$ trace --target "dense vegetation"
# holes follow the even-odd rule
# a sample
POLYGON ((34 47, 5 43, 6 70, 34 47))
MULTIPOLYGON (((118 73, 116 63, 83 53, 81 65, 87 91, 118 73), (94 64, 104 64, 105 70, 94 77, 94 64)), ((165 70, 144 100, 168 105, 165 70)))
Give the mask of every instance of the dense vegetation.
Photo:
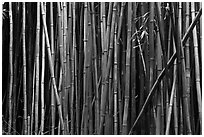
POLYGON ((99 134, 202 134, 202 101, 201 72, 202 22, 201 18, 202 10, 202 4, 193 2, 157 3, 137 2, 133 3, 121 2, 69 3, 65 2, 53 3, 17 3, 3 3, 2 20, 2 134, 99 134))

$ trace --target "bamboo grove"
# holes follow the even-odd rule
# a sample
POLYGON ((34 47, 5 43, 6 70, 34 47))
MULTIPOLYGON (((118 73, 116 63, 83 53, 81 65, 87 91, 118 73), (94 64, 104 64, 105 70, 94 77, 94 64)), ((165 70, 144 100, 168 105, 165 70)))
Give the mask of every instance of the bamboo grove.
POLYGON ((202 31, 202 4, 197 2, 188 2, 184 3, 178 2, 171 3, 165 2, 77 2, 67 2, 49 3, 41 2, 35 3, 11 2, 2 4, 2 123, 2 134, 30 134, 34 135, 61 134, 75 135, 122 134, 164 134, 168 135, 195 134, 202 134, 202 89, 201 85, 202 31))

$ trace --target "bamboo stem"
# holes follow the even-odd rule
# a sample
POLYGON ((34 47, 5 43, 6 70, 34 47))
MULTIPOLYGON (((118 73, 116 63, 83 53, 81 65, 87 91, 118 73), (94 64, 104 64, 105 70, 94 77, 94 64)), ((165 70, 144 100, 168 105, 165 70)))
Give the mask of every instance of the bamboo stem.
POLYGON ((23 45, 23 73, 24 71, 23 76, 23 87, 24 103, 24 134, 27 135, 27 95, 26 86, 27 88, 26 83, 26 47, 25 32, 26 18, 25 1, 23 4, 23 22, 22 29, 23 45))
MULTIPOLYGON (((43 30, 42 35, 42 51, 41 49, 42 53, 41 55, 42 59, 41 76, 41 124, 40 128, 41 126, 40 131, 41 135, 45 134, 43 133, 44 131, 44 124, 45 110, 44 105, 45 107, 44 98, 44 85, 45 73, 44 75, 45 71, 45 33, 43 30)), ((44 3, 45 11, 46 9, 46 3, 44 3)), ((44 26, 43 29, 44 31, 44 26)), ((46 18, 46 15, 45 16, 46 18)))
POLYGON ((128 19, 127 23, 128 21, 127 28, 128 26, 127 35, 127 44, 126 65, 126 72, 125 77, 126 75, 125 93, 125 103, 124 107, 123 124, 123 135, 127 134, 128 132, 127 121, 128 123, 127 119, 128 115, 129 99, 129 95, 130 85, 129 86, 130 78, 130 62, 131 46, 131 27, 132 21, 131 23, 132 19, 131 21, 132 13, 132 3, 128 3, 128 16, 127 21, 128 19))
POLYGON ((10 32, 9 48, 9 58, 10 74, 9 89, 9 99, 8 97, 9 103, 9 115, 8 130, 8 134, 11 134, 12 120, 12 94, 13 78, 13 23, 12 8, 12 4, 13 3, 9 2, 9 14, 10 26, 10 30, 9 34, 10 32))

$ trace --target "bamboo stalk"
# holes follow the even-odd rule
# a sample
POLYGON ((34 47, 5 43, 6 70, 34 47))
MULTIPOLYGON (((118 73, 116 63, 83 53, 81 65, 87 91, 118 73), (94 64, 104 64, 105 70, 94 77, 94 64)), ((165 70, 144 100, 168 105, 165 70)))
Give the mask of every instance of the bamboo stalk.
MULTIPOLYGON (((157 111, 156 126, 156 133, 157 135, 162 134, 163 119, 162 110, 163 110, 162 107, 162 96, 163 86, 163 82, 162 80, 158 89, 159 90, 160 90, 157 96, 157 111)), ((159 75, 161 73, 162 69, 162 59, 161 61, 162 55, 161 44, 160 40, 160 36, 158 30, 157 31, 157 75, 159 75)))
POLYGON ((117 72, 118 68, 118 52, 117 37, 117 27, 115 27, 114 38, 114 67, 113 74, 114 72, 113 77, 113 82, 114 98, 114 135, 117 135, 118 133, 118 108, 117 109, 118 105, 117 107, 118 101, 117 97, 118 95, 118 70, 117 72))
MULTIPOLYGON (((150 14, 149 29, 149 43, 150 41, 149 50, 149 68, 150 66, 149 71, 149 86, 148 84, 149 88, 147 89, 151 89, 152 85, 153 85, 154 77, 154 47, 155 49, 154 44, 154 2, 151 2, 150 5, 150 14)), ((154 123, 150 122, 150 134, 153 134, 153 130, 154 130, 152 126, 154 125, 152 124, 154 123)), ((146 113, 150 113, 150 117, 152 117, 153 113, 152 115, 152 109, 148 112, 146 113)))
MULTIPOLYGON (((185 53, 186 61, 185 59, 186 63, 186 81, 187 91, 188 103, 191 103, 189 102, 190 100, 190 78, 191 80, 190 75, 190 57, 189 40, 187 40, 185 44, 185 53)), ((189 7, 190 9, 189 4, 191 3, 187 2, 186 5, 186 25, 185 27, 187 31, 189 25, 190 11, 189 7)))
MULTIPOLYGON (((45 73, 44 75, 45 71, 45 34, 43 30, 42 35, 42 51, 41 49, 42 53, 41 55, 42 59, 41 76, 41 121, 40 132, 42 136, 44 133, 43 134, 44 130, 44 120, 45 114, 45 110, 44 106, 45 108, 44 97, 44 85, 45 73)), ((44 3, 44 7, 46 11, 46 3, 44 3)), ((46 19, 46 15, 45 13, 45 17, 46 19)), ((44 31, 44 26, 43 29, 44 31)))
POLYGON ((9 90, 9 98, 8 96, 9 104, 9 115, 8 130, 8 134, 11 134, 12 120, 12 94, 13 78, 13 23, 12 8, 12 4, 13 3, 9 2, 9 16, 10 26, 10 30, 9 34, 10 32, 9 48, 9 59, 10 73, 9 90))
POLYGON ((34 109, 35 103, 34 105, 35 101, 35 78, 36 74, 35 76, 36 70, 35 72, 36 68, 35 64, 34 63, 33 75, 33 79, 32 92, 33 90, 32 95, 32 99, 31 112, 31 118, 30 122, 31 120, 30 124, 31 122, 30 131, 30 135, 33 135, 33 125, 34 113, 34 109))
POLYGON ((26 47, 25 32, 26 16, 25 3, 23 3, 23 20, 22 31, 23 43, 22 47, 23 45, 23 73, 24 71, 23 76, 23 87, 24 103, 24 118, 23 116, 24 120, 24 134, 27 135, 27 95, 26 86, 27 88, 26 83, 26 47))
POLYGON ((84 98, 84 116, 85 114, 84 123, 84 132, 85 136, 87 134, 88 118, 87 114, 88 110, 88 105, 87 107, 88 101, 88 93, 87 88, 88 90, 88 85, 86 84, 87 82, 87 71, 86 67, 88 67, 87 56, 88 55, 87 52, 87 47, 88 37, 87 39, 88 35, 87 37, 88 33, 88 4, 89 3, 85 2, 84 9, 84 70, 83 74, 84 72, 83 76, 84 74, 83 78, 84 84, 83 82, 84 90, 83 88, 84 98))
POLYGON ((97 86, 98 82, 98 75, 97 60, 97 51, 96 36, 96 28, 95 30, 96 23, 95 19, 96 15, 95 17, 95 11, 94 4, 92 1, 91 5, 93 14, 92 12, 91 16, 92 14, 92 23, 93 37, 92 35, 93 39, 93 44, 94 56, 93 54, 94 58, 93 56, 94 60, 94 70, 95 74, 94 72, 95 80, 95 90, 96 94, 95 92, 96 99, 95 108, 96 108, 95 119, 95 124, 96 134, 99 128, 100 113, 99 104, 99 91, 97 86))
POLYGON ((39 72, 40 74, 39 70, 40 72, 39 68, 40 70, 39 65, 39 52, 40 48, 39 50, 40 38, 40 3, 37 3, 37 19, 36 34, 36 47, 35 51, 36 49, 35 53, 36 52, 35 56, 36 64, 36 83, 35 81, 36 85, 35 98, 35 135, 39 134, 38 133, 38 108, 39 92, 39 72))
POLYGON ((169 106, 167 115, 169 116, 167 116, 166 129, 165 134, 168 135, 169 133, 170 124, 172 111, 172 106, 174 105, 173 102, 174 104, 173 99, 176 89, 176 85, 177 77, 176 72, 177 74, 176 70, 177 66, 176 68, 176 59, 174 62, 174 76, 172 88, 171 93, 169 106))
POLYGON ((75 70, 74 67, 74 63, 76 51, 75 52, 76 48, 76 37, 75 30, 76 32, 75 28, 76 30, 76 24, 75 20, 76 22, 75 11, 75 3, 72 3, 73 15, 73 44, 71 56, 71 74, 72 72, 71 78, 72 76, 71 80, 72 78, 71 83, 71 135, 75 134, 74 133, 74 84, 76 85, 74 77, 75 77, 74 74, 75 73, 74 70, 75 70))
MULTIPOLYGON (((137 71, 135 71, 136 65, 138 63, 136 59, 136 48, 134 48, 134 46, 136 43, 136 41, 131 41, 131 46, 132 44, 131 50, 132 48, 131 53, 131 73, 130 71, 131 77, 130 75, 131 79, 132 80, 130 80, 132 84, 130 84, 131 92, 131 105, 130 103, 131 107, 131 112, 130 117, 131 115, 130 121, 131 121, 130 125, 132 126, 134 121, 136 118, 136 108, 137 110, 136 103, 136 98, 138 89, 136 80, 137 76, 137 71)), ((131 23, 132 28, 131 33, 132 33, 136 30, 136 26, 135 26, 133 21, 136 17, 137 16, 136 13, 139 4, 135 3, 132 3, 132 9, 133 11, 132 16, 131 20, 132 19, 131 23)), ((135 131, 134 134, 136 133, 135 131)))
MULTIPOLYGON (((51 44, 50 42, 51 46, 51 52, 53 64, 54 64, 55 57, 54 52, 54 31, 53 16, 53 4, 51 1, 50 6, 50 31, 51 37, 50 35, 51 39, 51 44)), ((51 134, 54 135, 55 121, 55 103, 54 92, 54 88, 55 87, 51 86, 51 134)))
POLYGON ((127 35, 127 44, 126 65, 126 75, 125 73, 126 78, 125 91, 125 103, 124 108, 123 123, 123 134, 127 134, 128 133, 127 120, 128 115, 129 99, 129 93, 130 87, 129 83, 130 79, 130 62, 131 46, 131 26, 132 22, 131 24, 132 19, 131 21, 132 13, 132 3, 128 3, 128 16, 127 21, 128 19, 127 28, 128 26, 127 35))
MULTIPOLYGON (((16 14, 13 19, 16 21, 16 24, 12 26, 14 27, 13 30, 16 26, 16 28, 13 35, 14 35, 13 44, 15 44, 15 49, 13 49, 15 52, 14 57, 13 74, 14 75, 13 78, 13 120, 12 118, 13 122, 13 128, 16 129, 16 124, 17 110, 16 112, 17 108, 17 99, 18 93, 16 92, 18 92, 17 88, 19 87, 17 87, 19 72, 18 68, 19 60, 20 42, 19 38, 20 40, 20 33, 19 33, 21 28, 20 25, 21 24, 20 21, 20 7, 19 9, 20 4, 18 3, 16 3, 14 7, 16 7, 12 10, 15 11, 16 14)), ((14 130, 13 132, 14 136, 16 134, 16 130, 14 130)), ((3 105, 3 100, 2 103, 3 105)))

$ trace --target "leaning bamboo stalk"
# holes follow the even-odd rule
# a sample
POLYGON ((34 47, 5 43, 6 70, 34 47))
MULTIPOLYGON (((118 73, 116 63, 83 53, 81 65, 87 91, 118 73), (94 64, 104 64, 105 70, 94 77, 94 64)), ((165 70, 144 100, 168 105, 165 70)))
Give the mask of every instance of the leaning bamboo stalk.
MULTIPOLYGON (((51 1, 50 6, 50 30, 51 44, 50 42, 51 46, 51 52, 53 64, 54 64, 55 57, 54 52, 54 30, 53 26, 54 28, 53 19, 53 4, 51 1)), ((51 134, 54 135, 55 121, 55 103, 54 92, 54 88, 55 87, 51 86, 51 134)))
POLYGON ((35 96, 35 76, 36 70, 35 72, 36 67, 34 63, 33 75, 33 79, 32 92, 32 99, 31 112, 31 118, 30 122, 31 120, 30 124, 31 122, 30 131, 30 135, 34 134, 33 133, 33 121, 34 117, 33 119, 34 115, 34 110, 35 96))
POLYGON ((8 77, 10 77, 9 81, 10 79, 9 84, 9 98, 8 96, 9 104, 9 115, 8 130, 8 134, 11 134, 12 120, 12 94, 13 78, 13 23, 12 8, 12 4, 13 3, 9 2, 9 16, 10 26, 10 30, 9 34, 10 32, 9 48, 9 60, 10 72, 10 76, 8 77))
POLYGON ((177 69, 176 64, 176 59, 174 62, 174 76, 173 83, 171 91, 170 101, 167 115, 166 128, 165 134, 168 135, 169 133, 170 125, 172 110, 172 106, 174 105, 173 102, 174 104, 173 99, 174 95, 176 92, 175 93, 176 89, 177 76, 176 72, 177 74, 176 69, 177 69))
MULTIPOLYGON (((173 103, 174 105, 173 106, 174 120, 174 131, 177 136, 178 134, 178 107, 177 103, 178 105, 178 100, 179 100, 177 95, 178 91, 179 90, 176 90, 174 94, 173 100, 174 102, 173 103)), ((173 41, 172 39, 173 49, 174 53, 176 51, 175 46, 175 41, 173 37, 172 36, 173 41)), ((177 89, 178 87, 178 82, 175 83, 175 88, 177 89)), ((172 23, 170 20, 170 26, 171 28, 171 23, 172 23)), ((172 34, 169 34, 170 37, 172 34)))
MULTIPOLYGON (((120 83, 121 79, 119 79, 118 86, 118 102, 119 118, 119 134, 122 134, 122 121, 123 123, 122 118, 122 106, 123 108, 122 103, 122 96, 121 91, 122 93, 121 89, 121 85, 120 83)), ((118 47, 119 47, 120 43, 119 44, 120 37, 122 30, 122 24, 124 16, 124 11, 126 2, 123 2, 121 6, 120 15, 118 26, 118 30, 116 42, 118 47)), ((119 73, 118 76, 119 78, 119 73)))
MULTIPOLYGON (((41 121, 40 132, 42 136, 44 133, 43 134, 44 130, 44 123, 45 111, 44 106, 45 108, 44 97, 44 85, 45 73, 44 75, 45 71, 45 35, 44 28, 43 26, 42 39, 42 48, 41 52, 42 52, 41 56, 42 58, 41 73, 41 121)), ((46 3, 44 3, 44 6, 46 12, 46 3)), ((46 18, 46 13, 45 16, 46 18)))
POLYGON ((24 118, 23 116, 24 122, 24 134, 27 135, 27 98, 26 83, 26 47, 25 32, 26 18, 25 1, 23 4, 23 20, 22 31, 23 45, 22 44, 23 48, 23 73, 24 71, 23 76, 23 88, 24 104, 24 118))
POLYGON ((198 22, 202 14, 202 8, 201 8, 198 13, 197 15, 196 13, 196 15, 192 22, 186 31, 186 32, 183 37, 182 40, 182 44, 184 44, 187 40, 189 37, 197 22, 197 20, 198 22))
POLYGON ((55 94, 56 100, 57 102, 58 110, 60 121, 62 134, 64 134, 64 126, 62 114, 62 110, 60 100, 57 92, 57 88, 55 79, 54 74, 54 69, 52 60, 51 55, 50 46, 48 34, 47 29, 46 21, 45 16, 45 12, 43 6, 43 4, 41 4, 41 8, 42 12, 43 23, 45 34, 47 48, 49 63, 49 67, 51 75, 53 86, 54 84, 55 94))
MULTIPOLYGON (((202 128, 202 106, 201 93, 200 74, 199 56, 198 47, 198 41, 197 34, 196 25, 193 30, 193 37, 194 47, 194 51, 195 67, 195 73, 196 89, 197 95, 198 107, 199 119, 201 130, 202 128)), ((191 2, 191 11, 192 19, 196 18, 195 17, 195 3, 193 2, 191 2)))
POLYGON ((158 85, 164 76, 165 72, 166 70, 167 72, 167 69, 171 66, 173 62, 176 58, 176 53, 174 53, 168 62, 167 65, 161 72, 155 81, 148 95, 142 108, 137 118, 134 123, 129 132, 129 134, 131 134, 133 129, 138 122, 139 119, 143 113, 145 108, 146 108, 151 98, 155 92, 155 90, 158 85))
POLYGON ((138 44, 139 50, 139 54, 140 54, 143 67, 144 74, 146 77, 147 73, 147 69, 145 63, 145 61, 142 49, 140 39, 140 37, 138 33, 138 31, 136 28, 136 32, 133 34, 132 39, 135 34, 136 36, 136 37, 138 44))
POLYGON ((131 46, 131 26, 132 22, 130 21, 132 21, 131 16, 132 18, 132 3, 128 3, 128 14, 127 23, 128 21, 127 26, 127 44, 126 61, 126 72, 125 77, 126 75, 125 93, 125 100, 123 120, 123 135, 127 134, 128 133, 127 120, 128 114, 129 102, 129 98, 130 82, 130 62, 131 46))

